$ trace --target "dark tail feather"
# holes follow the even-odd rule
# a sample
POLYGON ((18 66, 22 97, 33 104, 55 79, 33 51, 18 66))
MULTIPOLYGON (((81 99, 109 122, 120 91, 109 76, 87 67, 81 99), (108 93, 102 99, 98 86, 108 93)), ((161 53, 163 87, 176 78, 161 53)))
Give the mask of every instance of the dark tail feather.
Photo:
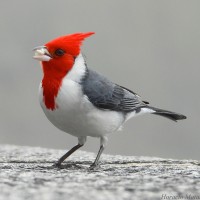
POLYGON ((155 111, 155 112, 151 114, 153 114, 165 117, 174 121, 186 119, 187 117, 181 114, 165 110, 153 107, 147 107, 155 111))

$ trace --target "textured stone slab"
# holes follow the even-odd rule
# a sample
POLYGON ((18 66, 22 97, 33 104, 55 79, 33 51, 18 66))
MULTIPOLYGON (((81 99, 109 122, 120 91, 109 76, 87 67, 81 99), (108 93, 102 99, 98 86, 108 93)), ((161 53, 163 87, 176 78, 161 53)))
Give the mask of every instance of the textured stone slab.
POLYGON ((52 164, 62 155, 67 151, 63 150, 56 150, 34 147, 22 147, 18 146, 2 145, 0 148, 0 200, 33 200, 91 200, 97 200, 148 199, 167 199, 167 197, 184 197, 181 199, 189 199, 189 197, 200 197, 200 162, 191 160, 177 160, 148 157, 137 157, 117 156, 103 155, 101 167, 98 170, 92 171, 88 169, 89 166, 95 158, 95 154, 81 151, 75 152, 63 165, 63 169, 52 168, 52 164))

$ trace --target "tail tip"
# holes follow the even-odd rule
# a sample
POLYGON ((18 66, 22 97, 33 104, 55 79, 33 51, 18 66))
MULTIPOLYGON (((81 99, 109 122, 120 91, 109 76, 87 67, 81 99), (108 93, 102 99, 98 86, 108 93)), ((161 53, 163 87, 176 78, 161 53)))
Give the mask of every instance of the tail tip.
POLYGON ((177 120, 181 120, 186 119, 188 118, 184 115, 180 115, 179 119, 177 120))

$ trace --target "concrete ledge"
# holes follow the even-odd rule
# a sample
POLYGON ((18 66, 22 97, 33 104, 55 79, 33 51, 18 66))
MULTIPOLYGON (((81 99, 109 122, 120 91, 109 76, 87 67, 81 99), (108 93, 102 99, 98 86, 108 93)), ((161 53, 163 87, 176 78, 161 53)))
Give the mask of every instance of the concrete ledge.
POLYGON ((191 160, 177 160, 148 157, 134 157, 102 155, 102 161, 101 168, 91 172, 88 168, 94 159, 96 154, 80 151, 78 151, 74 154, 63 164, 64 168, 62 169, 53 168, 52 165, 58 158, 66 152, 66 150, 55 150, 36 147, 27 147, 4 145, 0 145, 0 200, 30 200, 95 200, 150 199, 179 199, 193 199, 200 199, 200 162, 191 160))

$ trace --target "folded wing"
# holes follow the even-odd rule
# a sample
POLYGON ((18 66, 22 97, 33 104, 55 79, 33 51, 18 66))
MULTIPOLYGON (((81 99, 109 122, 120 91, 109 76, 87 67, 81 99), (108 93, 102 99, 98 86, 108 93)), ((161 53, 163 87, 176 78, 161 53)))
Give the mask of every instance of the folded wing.
POLYGON ((103 76, 99 74, 98 73, 88 69, 88 70, 87 74, 83 80, 83 90, 85 94, 88 98, 93 104, 95 106, 101 109, 106 109, 110 110, 126 112, 130 112, 139 109, 137 108, 145 107, 145 105, 149 103, 147 102, 142 101, 140 96, 130 90, 126 88, 113 83, 103 76))

